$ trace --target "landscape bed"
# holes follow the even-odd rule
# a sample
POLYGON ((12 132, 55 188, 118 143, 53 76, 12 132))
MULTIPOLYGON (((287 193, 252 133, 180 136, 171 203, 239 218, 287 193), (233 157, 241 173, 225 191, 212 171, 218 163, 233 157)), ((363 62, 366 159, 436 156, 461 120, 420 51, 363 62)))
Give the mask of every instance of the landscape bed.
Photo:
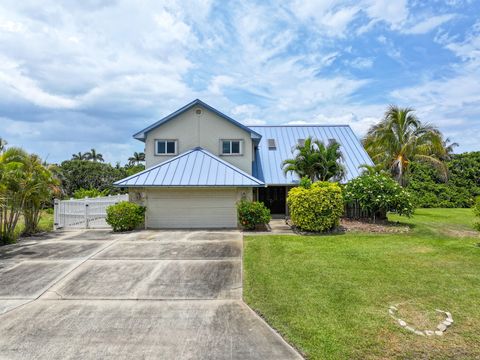
POLYGON ((244 264, 244 300, 294 346, 309 359, 345 359, 424 358, 447 359, 451 358, 480 359, 480 308, 477 303, 480 296, 480 237, 472 230, 473 216, 471 209, 419 209, 413 217, 408 219, 390 215, 390 220, 399 221, 410 227, 410 231, 401 233, 374 233, 348 232, 344 234, 327 236, 271 235, 245 235, 244 264), (436 309, 452 312, 454 322, 442 336, 420 336, 401 328, 388 313, 391 305, 399 305, 399 314, 404 320, 418 328, 435 329, 439 320, 436 309))

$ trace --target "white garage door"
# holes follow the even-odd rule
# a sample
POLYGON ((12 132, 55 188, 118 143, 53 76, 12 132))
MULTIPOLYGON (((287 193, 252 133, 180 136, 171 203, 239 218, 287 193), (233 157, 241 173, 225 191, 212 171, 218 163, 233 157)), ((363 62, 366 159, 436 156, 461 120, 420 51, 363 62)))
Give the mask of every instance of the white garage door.
POLYGON ((236 189, 171 189, 153 189, 148 191, 147 218, 147 227, 152 228, 233 228, 237 226, 236 205, 236 189))

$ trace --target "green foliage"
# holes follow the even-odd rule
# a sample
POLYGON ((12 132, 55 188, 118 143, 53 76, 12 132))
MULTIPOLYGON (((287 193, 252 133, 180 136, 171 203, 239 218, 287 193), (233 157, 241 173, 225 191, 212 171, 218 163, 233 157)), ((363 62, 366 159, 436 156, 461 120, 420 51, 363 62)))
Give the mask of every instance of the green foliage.
POLYGON ((395 106, 390 106, 387 110, 382 121, 371 127, 363 140, 363 144, 366 150, 375 163, 380 165, 385 169, 390 170, 392 175, 400 184, 405 185, 410 163, 414 160, 425 162, 437 169, 444 179, 447 177, 447 171, 443 159, 448 157, 453 145, 447 147, 447 141, 436 127, 421 122, 415 114, 413 109, 409 108, 402 108, 395 106))
POLYGON ((83 189, 96 189, 101 192, 108 190, 111 194, 119 191, 113 187, 113 183, 127 176, 124 168, 116 168, 107 163, 78 160, 69 160, 62 162, 60 169, 61 175, 63 179, 63 186, 65 191, 68 196, 72 196, 76 190, 83 189))
POLYGON ((144 222, 144 216, 146 209, 145 207, 127 201, 123 201, 113 205, 109 206, 106 211, 107 213, 106 222, 112 227, 114 232, 128 231, 133 230, 139 226, 144 222))
POLYGON ((397 182, 387 175, 381 174, 365 174, 352 180, 345 185, 343 189, 344 198, 347 205, 356 203, 362 210, 367 212, 367 216, 373 220, 380 218, 385 218, 388 211, 393 211, 400 215, 409 216, 413 214, 414 206, 408 191, 400 186, 397 182))
POLYGON ((35 155, 30 154, 19 148, 11 147, 0 154, 0 243, 2 244, 14 242, 18 234, 15 230, 21 215, 23 215, 24 221, 24 233, 29 234, 33 233, 37 231, 40 218, 40 211, 52 198, 54 194, 58 191, 58 181, 49 167, 43 165, 39 157, 35 155))
POLYGON ((237 208, 238 220, 241 226, 245 229, 251 230, 255 229, 256 225, 264 225, 269 223, 271 219, 270 211, 263 203, 259 202, 254 202, 246 200, 242 200, 237 203, 237 208))
POLYGON ((126 176, 130 176, 142 171, 145 170, 145 166, 141 164, 134 165, 130 164, 126 164, 124 168, 125 170, 126 176))
POLYGON ((311 188, 312 182, 307 176, 305 176, 300 179, 299 186, 304 188, 309 189, 311 188))
POLYGON ((326 182, 314 182, 309 189, 302 187, 296 187, 291 189, 288 194, 287 201, 289 208, 291 220, 300 229, 306 231, 318 232, 327 231, 332 229, 339 225, 339 221, 344 209, 342 193, 340 186, 336 183, 326 182))
POLYGON ((340 161, 342 157, 340 150, 340 144, 333 142, 325 146, 320 140, 314 140, 309 136, 305 141, 304 145, 297 145, 293 151, 295 158, 285 160, 282 165, 285 174, 292 172, 296 173, 300 178, 307 177, 312 181, 318 181, 339 180, 343 178, 345 173, 345 169, 343 165, 340 161))
POLYGON ((73 193, 73 197, 76 199, 82 199, 87 197, 90 198, 94 198, 98 197, 107 196, 109 193, 109 189, 106 189, 102 191, 93 188, 91 189, 86 189, 80 188, 82 189, 78 189, 73 193))
POLYGON ((477 197, 475 204, 473 208, 473 212, 476 217, 477 217, 477 221, 475 221, 474 226, 476 230, 480 231, 480 197, 477 197))
POLYGON ((480 152, 467 153, 451 155, 451 159, 446 162, 449 173, 449 180, 445 183, 439 176, 435 170, 424 164, 416 162, 412 162, 407 187, 412 194, 418 207, 443 207, 450 208, 459 207, 468 208, 473 206, 476 197, 480 195, 480 152))

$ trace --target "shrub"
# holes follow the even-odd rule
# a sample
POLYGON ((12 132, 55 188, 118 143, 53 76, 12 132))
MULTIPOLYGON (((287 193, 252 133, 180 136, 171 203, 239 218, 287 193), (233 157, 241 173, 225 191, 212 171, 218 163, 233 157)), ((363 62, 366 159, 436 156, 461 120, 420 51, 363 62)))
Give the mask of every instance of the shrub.
POLYGON ((367 212, 367 217, 375 221, 377 218, 385 218, 388 211, 393 211, 400 215, 411 216, 414 210, 414 206, 408 191, 403 188, 394 180, 388 176, 383 174, 365 174, 348 182, 343 188, 344 198, 347 205, 356 203, 362 211, 367 212))
POLYGON ((342 193, 340 186, 336 183, 324 182, 314 182, 310 188, 300 187, 296 187, 291 189, 288 194, 287 201, 289 208, 290 216, 295 226, 302 230, 307 231, 321 232, 330 230, 339 225, 339 221, 344 209, 342 193))
POLYGON ((106 222, 112 226, 114 232, 127 231, 133 230, 144 222, 144 216, 146 208, 137 204, 126 201, 122 201, 114 205, 109 206, 106 211, 107 213, 106 222))
POLYGON ((237 208, 238 220, 240 224, 243 228, 251 230, 255 229, 256 225, 264 225, 269 223, 271 219, 270 211, 263 203, 259 202, 254 202, 246 200, 242 200, 237 203, 237 208))
POLYGON ((477 197, 475 204, 473 208, 474 215, 478 218, 476 222, 474 224, 474 228, 479 231, 480 231, 480 197, 477 197))
POLYGON ((76 199, 82 199, 87 197, 90 198, 94 198, 98 197, 107 196, 109 193, 109 189, 106 189, 102 191, 99 190, 94 188, 88 189, 81 188, 74 191, 73 196, 76 199))
POLYGON ((312 181, 306 176, 305 176, 300 179, 299 186, 304 188, 309 189, 311 187, 312 183, 312 181))

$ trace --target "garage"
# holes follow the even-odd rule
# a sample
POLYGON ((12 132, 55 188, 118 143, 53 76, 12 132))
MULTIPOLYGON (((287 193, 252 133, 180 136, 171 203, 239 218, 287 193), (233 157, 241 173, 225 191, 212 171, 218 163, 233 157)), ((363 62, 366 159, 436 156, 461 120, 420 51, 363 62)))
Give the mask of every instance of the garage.
POLYGON ((252 199, 253 188, 266 186, 263 182, 201 148, 195 148, 162 163, 154 166, 115 183, 118 188, 129 188, 129 200, 146 207, 146 215, 145 224, 147 228, 161 229, 168 228, 237 228, 236 202, 242 199, 252 199))
POLYGON ((225 189, 171 189, 149 189, 147 192, 147 207, 146 220, 148 228, 233 228, 237 227, 236 212, 237 191, 235 188, 225 189))

